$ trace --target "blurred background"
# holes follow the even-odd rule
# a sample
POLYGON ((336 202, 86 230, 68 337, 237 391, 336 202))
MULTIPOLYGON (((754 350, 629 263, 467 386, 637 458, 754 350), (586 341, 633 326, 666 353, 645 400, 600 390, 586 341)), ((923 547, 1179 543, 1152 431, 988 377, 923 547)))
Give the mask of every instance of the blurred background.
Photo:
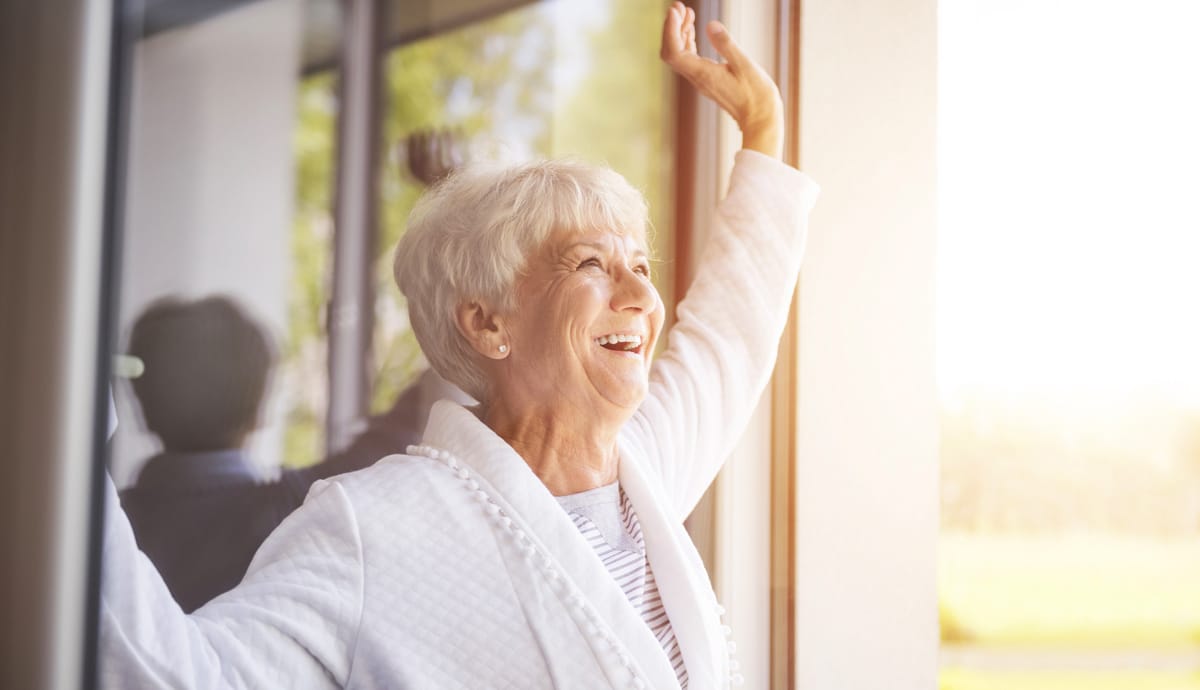
POLYGON ((1192 86, 1200 64, 1200 5, 1172 0, 1138 3, 941 0, 939 7, 939 198, 937 362, 941 416, 941 531, 938 578, 943 650, 943 688, 1085 688, 1200 689, 1200 270, 1200 206, 1196 203, 1200 180, 1200 91, 1192 86))
MULTIPOLYGON (((1190 0, 861 0, 693 0, 701 21, 720 17, 780 82, 788 115, 787 157, 822 183, 798 298, 773 383, 733 461, 688 523, 737 636, 749 687, 980 690, 1200 690, 1200 166, 1200 6, 1190 0)), ((0 686, 75 687, 94 662, 95 618, 83 592, 96 566, 94 471, 105 462, 119 490, 136 492, 151 459, 187 453, 249 468, 244 484, 292 486, 300 497, 312 477, 365 465, 418 439, 430 403, 457 393, 428 373, 391 274, 390 254, 421 191, 469 160, 571 155, 611 165, 648 196, 657 282, 670 318, 702 247, 738 135, 656 61, 664 0, 129 0, 63 2, 0 5, 6 102, 0 136, 1 295, 6 337, 5 456, 13 473, 3 489, 0 686), (106 446, 109 385, 121 425, 106 446), (110 376, 109 354, 133 354, 110 376)))

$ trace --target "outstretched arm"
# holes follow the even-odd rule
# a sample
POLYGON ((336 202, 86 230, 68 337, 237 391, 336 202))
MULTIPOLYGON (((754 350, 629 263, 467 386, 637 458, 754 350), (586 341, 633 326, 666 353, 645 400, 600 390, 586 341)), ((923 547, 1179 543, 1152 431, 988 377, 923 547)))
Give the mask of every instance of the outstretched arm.
POLYGON ((725 62, 717 62, 698 55, 696 40, 695 13, 680 2, 673 2, 664 21, 662 44, 660 56, 674 71, 684 77, 701 93, 714 101, 735 120, 743 136, 743 148, 756 151, 777 159, 781 158, 783 133, 783 105, 777 86, 763 68, 744 53, 724 26, 719 21, 710 21, 707 26, 707 33, 710 41, 725 62))
POLYGON ((361 547, 354 512, 340 486, 326 482, 315 487, 306 504, 283 522, 258 551, 242 584, 187 616, 177 605, 149 560, 139 552, 111 481, 106 477, 106 510, 100 609, 100 688, 258 688, 281 687, 332 688, 344 686, 350 674, 353 646, 363 604, 361 547))

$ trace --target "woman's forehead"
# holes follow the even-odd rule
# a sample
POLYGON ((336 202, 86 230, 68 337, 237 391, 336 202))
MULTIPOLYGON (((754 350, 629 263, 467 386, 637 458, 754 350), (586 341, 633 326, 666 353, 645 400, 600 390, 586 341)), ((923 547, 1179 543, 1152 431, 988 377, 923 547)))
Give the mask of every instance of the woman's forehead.
POLYGON ((632 255, 649 255, 649 249, 644 228, 625 229, 603 228, 571 229, 561 228, 553 231, 543 247, 554 251, 564 251, 575 248, 589 248, 605 251, 619 250, 632 255))

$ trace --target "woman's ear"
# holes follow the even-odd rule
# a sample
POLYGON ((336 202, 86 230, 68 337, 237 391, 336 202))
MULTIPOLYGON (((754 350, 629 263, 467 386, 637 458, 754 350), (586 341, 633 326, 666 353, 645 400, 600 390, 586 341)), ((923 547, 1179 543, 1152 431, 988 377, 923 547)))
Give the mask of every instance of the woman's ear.
POLYGON ((487 305, 478 301, 461 303, 456 310, 456 324, 460 333, 477 352, 485 357, 497 360, 507 358, 509 351, 506 334, 500 317, 487 305))

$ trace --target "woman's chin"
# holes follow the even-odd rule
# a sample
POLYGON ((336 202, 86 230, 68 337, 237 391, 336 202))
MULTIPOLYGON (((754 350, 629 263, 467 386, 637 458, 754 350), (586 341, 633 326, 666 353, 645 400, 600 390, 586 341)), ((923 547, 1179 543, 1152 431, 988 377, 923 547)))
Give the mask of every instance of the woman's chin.
POLYGON ((602 397, 611 405, 629 414, 635 411, 645 399, 648 389, 647 381, 643 380, 636 381, 627 381, 606 386, 602 390, 602 397))

